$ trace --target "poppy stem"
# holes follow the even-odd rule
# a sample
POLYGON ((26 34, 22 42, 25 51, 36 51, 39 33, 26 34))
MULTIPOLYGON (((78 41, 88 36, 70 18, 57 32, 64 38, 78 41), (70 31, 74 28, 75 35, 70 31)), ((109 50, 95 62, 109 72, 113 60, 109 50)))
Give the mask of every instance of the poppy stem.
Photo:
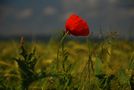
POLYGON ((61 38, 60 43, 62 45, 64 40, 67 36, 69 33, 69 31, 65 32, 67 33, 64 33, 63 37, 61 38))
POLYGON ((57 62, 57 66, 56 66, 58 71, 59 67, 58 69, 59 65, 58 67, 59 63, 58 65, 59 57, 60 49, 61 49, 63 53, 64 47, 64 43, 63 43, 65 39, 69 33, 69 31, 68 31, 65 33, 64 34, 61 39, 60 42, 60 46, 59 44, 57 55, 57 60, 56 58, 57 62))

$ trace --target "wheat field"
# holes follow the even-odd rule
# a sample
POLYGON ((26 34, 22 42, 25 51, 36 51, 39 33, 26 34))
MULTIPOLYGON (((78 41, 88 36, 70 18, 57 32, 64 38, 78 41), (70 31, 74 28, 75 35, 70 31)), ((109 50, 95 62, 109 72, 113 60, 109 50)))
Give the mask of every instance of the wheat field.
POLYGON ((64 45, 60 45, 59 41, 54 40, 52 39, 48 42, 29 42, 25 40, 25 42, 9 41, 0 41, 0 52, 1 50, 0 57, 0 90, 133 90, 134 88, 134 42, 126 40, 112 39, 105 38, 104 40, 98 41, 92 41, 89 39, 87 43, 87 41, 81 42, 77 40, 70 39, 64 42, 64 45))

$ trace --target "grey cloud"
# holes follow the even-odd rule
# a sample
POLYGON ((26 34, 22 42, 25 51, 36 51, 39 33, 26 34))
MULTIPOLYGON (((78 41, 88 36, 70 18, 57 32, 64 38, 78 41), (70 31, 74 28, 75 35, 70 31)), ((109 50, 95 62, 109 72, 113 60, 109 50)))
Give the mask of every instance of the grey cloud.
POLYGON ((32 16, 33 12, 32 9, 28 8, 17 12, 16 14, 16 18, 19 19, 24 19, 29 17, 32 16))
POLYGON ((4 5, 5 6, 0 6, 0 16, 3 18, 7 16, 13 15, 16 10, 15 8, 6 6, 4 5))
POLYGON ((49 15, 53 15, 57 13, 58 12, 56 8, 52 6, 48 6, 43 9, 43 14, 49 16, 49 15))

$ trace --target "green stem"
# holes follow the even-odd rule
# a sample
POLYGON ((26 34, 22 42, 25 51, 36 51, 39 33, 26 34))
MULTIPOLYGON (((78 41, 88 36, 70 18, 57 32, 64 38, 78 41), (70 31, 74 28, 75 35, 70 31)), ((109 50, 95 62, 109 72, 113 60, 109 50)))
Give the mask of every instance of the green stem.
POLYGON ((65 32, 62 38, 61 38, 59 47, 58 48, 57 57, 56 61, 57 59, 57 66, 56 67, 58 71, 58 66, 59 56, 60 49, 61 47, 63 53, 64 43, 64 41, 67 36, 69 33, 70 32, 66 32, 66 34, 65 32))
POLYGON ((90 37, 87 37, 87 41, 88 49, 88 62, 90 65, 89 66, 91 67, 91 71, 94 72, 93 65, 93 61, 91 59, 92 52, 91 51, 89 45, 90 47, 89 40, 88 38, 90 37))

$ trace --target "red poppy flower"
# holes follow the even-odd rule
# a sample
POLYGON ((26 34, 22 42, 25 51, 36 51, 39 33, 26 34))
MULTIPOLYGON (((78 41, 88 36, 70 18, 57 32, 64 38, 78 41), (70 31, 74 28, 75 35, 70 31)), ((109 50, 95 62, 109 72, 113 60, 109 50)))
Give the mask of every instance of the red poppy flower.
POLYGON ((66 32, 70 32, 68 33, 71 34, 75 36, 88 36, 89 34, 89 28, 87 22, 77 15, 76 14, 72 14, 67 20, 65 25, 66 29, 66 32))

